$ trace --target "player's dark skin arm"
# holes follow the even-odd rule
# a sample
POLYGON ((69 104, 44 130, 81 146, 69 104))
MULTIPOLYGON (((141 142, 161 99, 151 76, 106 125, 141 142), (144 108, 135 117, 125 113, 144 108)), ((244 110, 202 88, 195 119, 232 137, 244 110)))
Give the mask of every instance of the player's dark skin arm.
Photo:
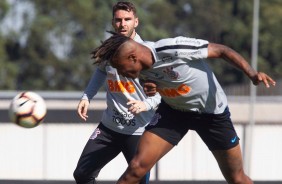
MULTIPOLYGON (((208 51, 208 58, 221 58, 227 61, 234 66, 239 69, 243 71, 252 81, 254 85, 258 85, 261 81, 262 82, 267 86, 265 87, 269 87, 269 83, 274 86, 276 82, 270 77, 266 74, 262 72, 258 72, 253 69, 249 64, 240 54, 228 47, 220 44, 210 43, 209 42, 208 51)), ((156 84, 152 81, 145 81, 143 85, 144 90, 147 96, 153 96, 156 92, 156 84)))
POLYGON ((243 71, 252 81, 254 85, 258 85, 261 81, 262 82, 264 83, 266 87, 269 87, 269 83, 274 86, 276 82, 270 77, 266 74, 262 72, 258 72, 253 69, 249 64, 240 54, 228 47, 220 44, 210 43, 209 42, 208 49, 208 58, 221 58, 227 61, 237 68, 243 71))

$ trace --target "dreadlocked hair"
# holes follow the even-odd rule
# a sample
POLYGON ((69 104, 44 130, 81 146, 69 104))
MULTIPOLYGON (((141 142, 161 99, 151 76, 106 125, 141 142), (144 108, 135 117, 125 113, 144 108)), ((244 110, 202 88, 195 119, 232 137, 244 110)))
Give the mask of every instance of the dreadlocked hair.
POLYGON ((94 64, 100 64, 105 61, 110 61, 113 57, 120 46, 121 45, 130 39, 132 39, 121 34, 116 33, 111 31, 106 31, 112 34, 112 36, 106 40, 100 43, 102 43, 102 44, 91 52, 91 59, 95 59, 94 64))

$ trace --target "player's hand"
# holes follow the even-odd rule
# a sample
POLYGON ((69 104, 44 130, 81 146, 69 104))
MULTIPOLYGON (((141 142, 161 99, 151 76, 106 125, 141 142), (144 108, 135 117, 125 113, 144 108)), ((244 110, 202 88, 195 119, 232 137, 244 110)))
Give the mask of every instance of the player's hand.
POLYGON ((129 100, 127 103, 127 105, 131 106, 128 109, 128 111, 135 115, 141 113, 139 112, 147 111, 147 108, 144 102, 137 100, 129 100))
POLYGON ((147 80, 143 82, 143 89, 146 95, 149 96, 154 96, 157 92, 157 86, 154 81, 148 80, 147 80))
POLYGON ((85 99, 83 99, 79 102, 77 110, 78 115, 82 118, 80 119, 83 119, 85 121, 86 121, 88 117, 87 112, 89 105, 89 101, 85 99))
POLYGON ((259 85, 259 83, 263 82, 266 87, 269 88, 271 83, 272 86, 275 86, 276 82, 270 77, 266 74, 262 72, 257 72, 257 74, 251 78, 252 81, 254 85, 259 85))

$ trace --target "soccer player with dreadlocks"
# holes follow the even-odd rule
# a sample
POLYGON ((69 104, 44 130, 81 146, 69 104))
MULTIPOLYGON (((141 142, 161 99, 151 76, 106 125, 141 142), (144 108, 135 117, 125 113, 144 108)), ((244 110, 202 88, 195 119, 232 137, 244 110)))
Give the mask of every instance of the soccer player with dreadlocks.
POLYGON ((205 40, 183 37, 179 37, 163 39, 156 42, 146 42, 138 43, 131 39, 119 34, 115 34, 96 49, 92 53, 96 62, 102 64, 107 61, 116 68, 120 75, 131 78, 136 78, 138 77, 155 81, 158 91, 163 98, 154 116, 142 136, 136 153, 126 170, 117 182, 119 184, 137 184, 147 171, 151 169, 153 165, 172 149, 186 134, 190 130, 196 131, 207 146, 215 158, 220 168, 223 175, 228 183, 245 184, 253 184, 252 180, 244 173, 240 142, 231 120, 226 96, 223 90, 212 71, 203 59, 212 58, 221 58, 244 72, 256 86, 262 82, 268 87, 271 85, 275 86, 275 81, 265 73, 255 71, 241 55, 227 46, 221 44, 211 43, 205 40))

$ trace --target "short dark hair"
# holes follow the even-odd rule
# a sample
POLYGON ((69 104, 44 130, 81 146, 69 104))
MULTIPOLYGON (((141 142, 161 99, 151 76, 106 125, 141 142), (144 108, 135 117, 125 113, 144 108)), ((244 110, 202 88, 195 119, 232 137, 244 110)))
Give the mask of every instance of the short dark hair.
POLYGON ((120 1, 122 2, 118 2, 113 6, 112 11, 113 18, 116 11, 119 10, 124 10, 130 12, 131 10, 136 18, 137 16, 137 11, 134 4, 130 2, 126 2, 120 1))
POLYGON ((132 38, 125 36, 121 34, 110 31, 106 31, 112 34, 112 36, 106 40, 102 42, 102 44, 91 52, 91 59, 95 59, 94 64, 99 64, 103 62, 110 61, 111 61, 116 52, 121 45, 132 38))

